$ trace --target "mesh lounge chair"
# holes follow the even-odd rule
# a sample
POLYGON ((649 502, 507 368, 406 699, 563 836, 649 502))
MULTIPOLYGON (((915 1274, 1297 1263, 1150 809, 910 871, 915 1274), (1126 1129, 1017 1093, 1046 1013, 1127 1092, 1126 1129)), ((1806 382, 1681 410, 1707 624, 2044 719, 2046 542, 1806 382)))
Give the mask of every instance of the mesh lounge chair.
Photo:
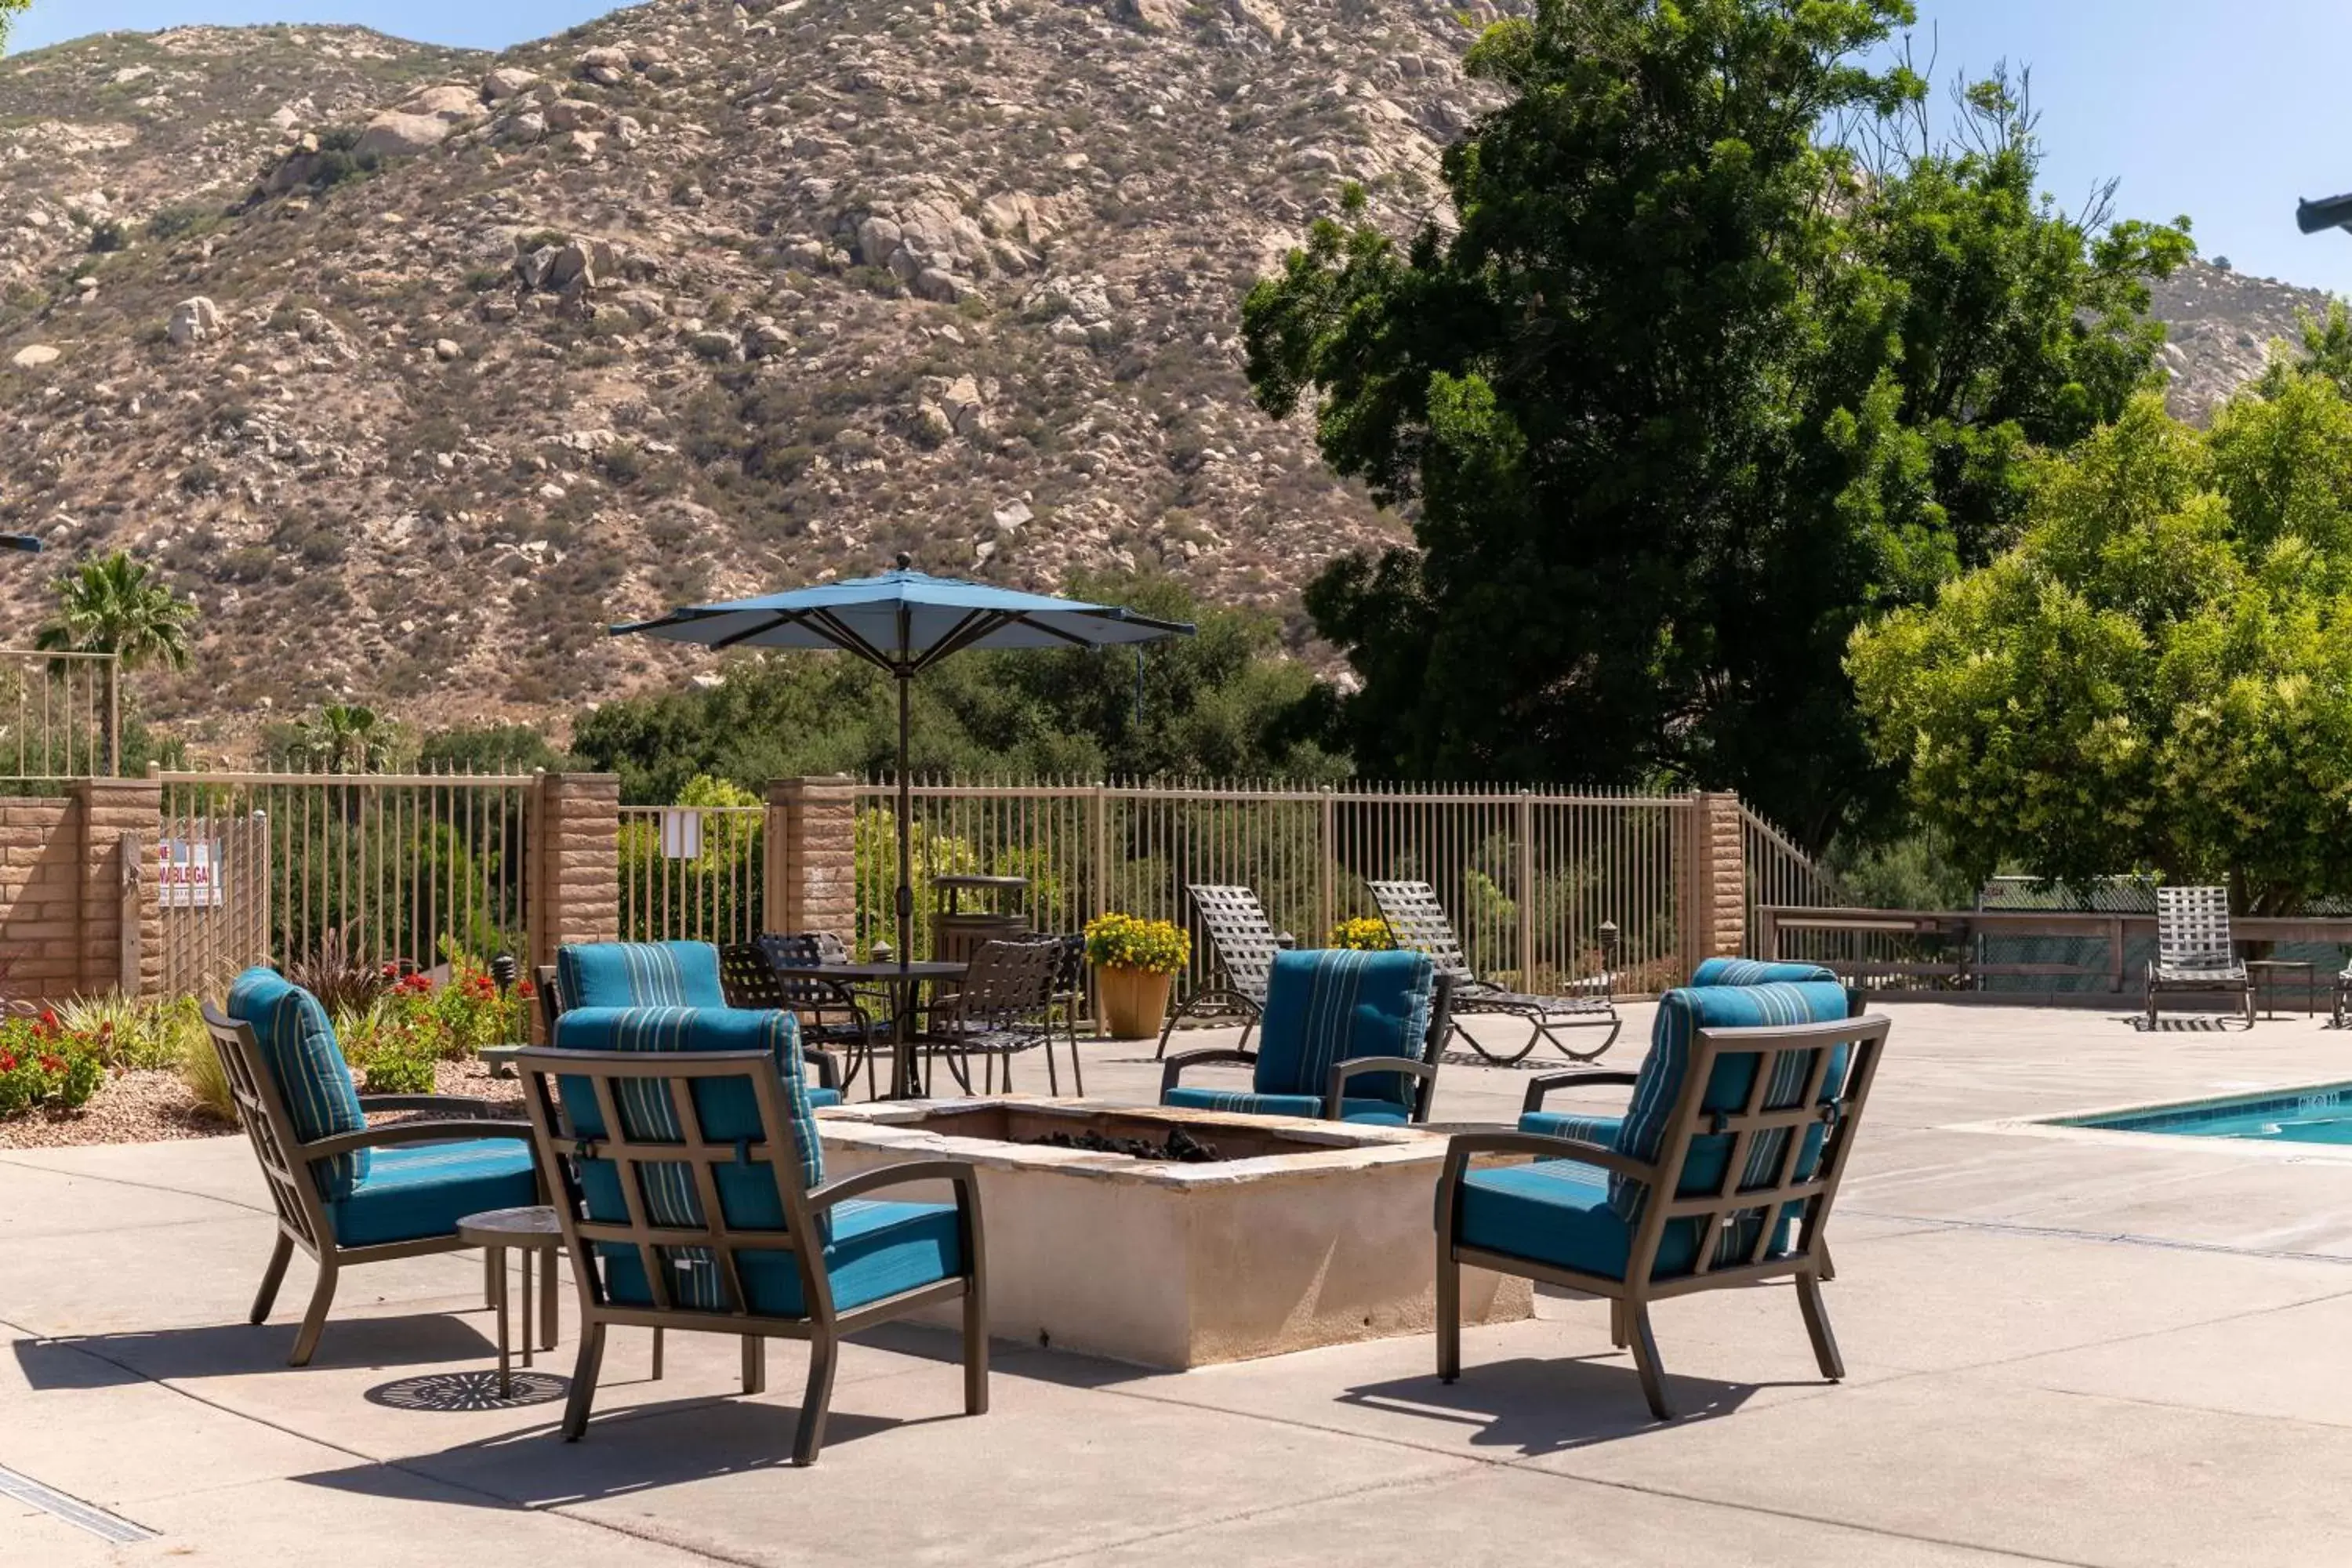
POLYGON ((1438 1061, 1448 1030, 1450 983, 1425 954, 1318 950, 1278 953, 1273 963, 1256 1051, 1212 1049, 1182 1053, 1165 1060, 1160 1097, 1162 1105, 1233 1113, 1286 1116, 1392 1125, 1424 1122, 1428 1120, 1438 1061), (1247 1065, 1254 1074, 1248 1090, 1221 1090, 1181 1085, 1183 1073, 1208 1065, 1247 1065))
POLYGON ((764 1391, 766 1341, 781 1337, 810 1341, 810 1369, 793 1453, 797 1464, 814 1464, 821 1448, 841 1338, 866 1327, 961 1299, 965 1412, 979 1415, 988 1405, 984 1247, 976 1171, 968 1162, 934 1159, 887 1165, 829 1182, 802 1067, 797 1023, 789 1013, 660 1009, 572 1011, 560 1021, 557 1048, 519 1052, 525 1100, 582 1298, 582 1342, 562 1429, 573 1441, 586 1431, 608 1328, 618 1325, 740 1335, 744 1393, 764 1391), (953 1204, 875 1201, 868 1194, 913 1182, 951 1183, 953 1204))
POLYGON ((2227 889, 2217 886, 2161 888, 2158 889, 2158 955, 2148 965, 2146 1027, 2156 1027, 2161 993, 2227 994, 2241 996, 2243 1020, 2250 1029, 2255 1022, 2255 995, 2248 969, 2236 954, 2231 932, 2227 889))
MULTIPOLYGON (((559 950, 557 965, 539 967, 535 973, 549 1041, 555 1039, 560 1017, 574 1008, 681 1007, 760 1011, 765 1005, 756 996, 731 997, 719 951, 714 944, 691 941, 648 943, 577 943, 559 950)), ((816 1107, 840 1105, 843 1081, 838 1059, 829 1052, 813 1048, 803 1051, 803 1059, 814 1068, 818 1081, 811 1095, 816 1107)), ((736 982, 743 979, 740 963, 736 982)))
POLYGON ((1224 984, 1196 990, 1172 1011, 1163 1026, 1154 1059, 1164 1059, 1170 1037, 1179 1023, 1189 1016, 1241 1016, 1244 1025, 1239 1043, 1245 1047, 1265 1003, 1271 964, 1286 942, 1275 932, 1255 892, 1245 886, 1192 885, 1188 888, 1224 978, 1224 984))
POLYGON ((1570 1060, 1596 1059, 1612 1046, 1622 1026, 1608 992, 1608 976, 1599 977, 1593 994, 1547 996, 1516 993, 1475 977, 1432 885, 1417 881, 1374 881, 1367 884, 1397 947, 1430 952, 1441 972, 1454 979, 1453 1029, 1478 1056, 1505 1066, 1524 1059, 1539 1042, 1548 1042, 1570 1060), (1527 1041, 1517 1051, 1500 1054, 1488 1050, 1462 1024, 1466 1016, 1507 1016, 1526 1021, 1531 1029, 1527 1041), (1567 1044, 1555 1030, 1604 1026, 1608 1033, 1591 1050, 1579 1050, 1567 1044))
MULTIPOLYGON (((1003 1058, 1005 1091, 1013 1089, 1013 1058, 1028 1049, 1044 1048, 1051 1093, 1059 1096, 1058 1077, 1054 1062, 1055 1028, 1051 1018, 1066 975, 1069 948, 1068 939, 1054 937, 1023 942, 990 941, 977 948, 958 990, 933 1005, 927 1026, 916 1038, 917 1048, 950 1056, 958 1079, 970 1089, 971 1058, 979 1055, 986 1063, 985 1092, 995 1092, 996 1061, 1003 1058)), ((1073 1072, 1078 1094, 1085 1093, 1073 1030, 1069 1037, 1073 1072)))
POLYGON ((1848 1017, 1849 994, 1834 981, 1678 988, 1660 1000, 1650 1053, 1639 1074, 1586 1072, 1563 1078, 1633 1083, 1632 1103, 1622 1119, 1594 1119, 1565 1136, 1521 1131, 1454 1136, 1441 1174, 1437 1208, 1437 1364, 1443 1382, 1461 1376, 1460 1270, 1465 1264, 1609 1298, 1612 1342, 1632 1349, 1644 1398, 1659 1420, 1672 1418, 1648 1309, 1653 1300, 1790 1276, 1822 1374, 1836 1382, 1844 1371, 1819 1290, 1830 1269, 1824 1231, 1890 1028, 1885 1016, 1848 1017), (1534 1163, 1471 1167, 1474 1156, 1535 1155, 1534 1163))
POLYGON ((258 1325, 268 1319, 293 1250, 299 1247, 319 1265, 313 1293, 289 1356, 289 1365, 307 1365, 319 1342, 343 1267, 465 1249, 456 1234, 457 1219, 478 1211, 536 1205, 540 1190, 526 1127, 517 1121, 490 1120, 486 1103, 451 1096, 358 1095, 325 1011, 314 996, 268 969, 253 969, 237 978, 220 1010, 205 1004, 203 1020, 227 1079, 236 1110, 259 1160, 279 1228, 249 1320, 258 1325), (367 1112, 436 1111, 438 1117, 370 1128, 367 1112))

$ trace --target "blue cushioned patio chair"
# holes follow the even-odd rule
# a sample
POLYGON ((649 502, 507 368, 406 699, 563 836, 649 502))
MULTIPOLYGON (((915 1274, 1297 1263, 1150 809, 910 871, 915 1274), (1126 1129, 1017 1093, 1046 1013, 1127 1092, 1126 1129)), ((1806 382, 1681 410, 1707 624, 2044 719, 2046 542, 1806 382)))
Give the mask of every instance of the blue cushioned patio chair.
POLYGON ((236 1111, 258 1159, 277 1216, 279 1231, 249 1317, 256 1325, 267 1321, 293 1250, 299 1247, 317 1262, 319 1273, 288 1364, 307 1365, 318 1344, 342 1267, 462 1249, 455 1231, 458 1218, 482 1211, 534 1205, 541 1194, 527 1125, 490 1119, 490 1106, 474 1100, 434 1095, 359 1095, 321 1004, 272 970, 256 968, 234 982, 222 1010, 205 1003, 203 1018, 226 1078, 236 1111), (436 1118, 371 1128, 367 1112, 415 1110, 440 1112, 436 1118))
POLYGON ((1440 1179, 1437 1208, 1438 1373, 1448 1383, 1460 1376, 1460 1269, 1465 1265, 1553 1283, 1611 1300, 1612 1342, 1632 1348, 1644 1395, 1658 1419, 1671 1418, 1648 1310, 1652 1300, 1791 1276, 1822 1375, 1834 1382, 1843 1371, 1818 1289, 1827 1262, 1824 1230, 1888 1033, 1885 1016, 1849 1016, 1849 994, 1832 980, 1677 989, 1661 998, 1650 1049, 1625 1117, 1567 1137, 1521 1131, 1454 1136, 1440 1179), (1534 1163, 1471 1165, 1478 1155, 1535 1155, 1534 1163))
POLYGON ((1272 962, 1255 1049, 1206 1049, 1178 1054, 1164 1060, 1160 1104, 1199 1110, 1400 1125, 1427 1121, 1440 1055, 1448 1032, 1451 984, 1424 952, 1314 950, 1276 952, 1272 962), (1179 1079, 1192 1068, 1219 1064, 1249 1066, 1254 1073, 1249 1090, 1224 1090, 1182 1086, 1179 1079))
POLYGON ((607 1328, 619 1325, 741 1335, 745 1393, 765 1387, 764 1342, 777 1337, 809 1340, 812 1361, 793 1455, 798 1464, 814 1463, 821 1447, 841 1336, 958 1297, 963 1300, 965 1410, 978 1415, 988 1406, 984 1251, 976 1172, 970 1163, 939 1158, 883 1166, 829 1182, 800 1058, 798 1025, 790 1014, 684 1008, 569 1010, 559 1022, 557 1047, 517 1053, 532 1126, 556 1192, 554 1204, 580 1289, 583 1331, 562 1431, 577 1440, 589 1420, 607 1328), (871 1201, 868 1193, 932 1180, 953 1184, 953 1204, 871 1201))
MULTIPOLYGON (((761 985, 744 965, 727 966, 717 943, 672 941, 648 943, 608 942, 569 944, 560 949, 556 965, 540 967, 536 974, 549 1040, 554 1039, 559 1018, 572 1008, 688 1007, 759 1011, 777 1005, 772 975, 761 985)), ((811 1102, 819 1109, 842 1103, 843 1075, 837 1057, 826 1050, 804 1047, 803 1057, 817 1074, 811 1102)))

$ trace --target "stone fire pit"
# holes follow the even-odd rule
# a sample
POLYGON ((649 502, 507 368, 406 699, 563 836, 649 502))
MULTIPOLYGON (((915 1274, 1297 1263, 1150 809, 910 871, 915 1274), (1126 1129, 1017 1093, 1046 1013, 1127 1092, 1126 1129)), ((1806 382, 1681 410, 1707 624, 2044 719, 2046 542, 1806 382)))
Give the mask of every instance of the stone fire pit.
MULTIPOLYGON (((1433 1199, 1446 1140, 1414 1131, 1171 1110, 1006 1098, 877 1103, 825 1111, 819 1121, 829 1170, 843 1173, 908 1158, 950 1156, 971 1160, 980 1168, 992 1321, 994 1333, 1143 1365, 1174 1370, 1369 1339, 1432 1332, 1434 1303, 1433 1199), (1162 1147, 1178 1129, 1217 1152, 1214 1162, 1183 1163, 1054 1146, 1037 1141, 1062 1134, 1079 1141, 1138 1139, 1162 1147)), ((1526 1319, 1533 1310, 1529 1282, 1465 1269, 1462 1294, 1465 1323, 1526 1319)))

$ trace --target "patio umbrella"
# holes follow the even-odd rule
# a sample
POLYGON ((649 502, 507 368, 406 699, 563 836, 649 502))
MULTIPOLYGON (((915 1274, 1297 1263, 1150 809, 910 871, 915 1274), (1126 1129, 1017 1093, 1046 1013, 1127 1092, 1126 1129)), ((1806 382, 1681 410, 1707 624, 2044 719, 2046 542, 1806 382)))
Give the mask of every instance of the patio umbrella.
POLYGON ((1129 647, 1193 633, 1192 626, 1142 616, 1124 608, 1035 595, 921 574, 902 552, 893 571, 873 577, 835 583, 745 600, 684 607, 655 620, 613 626, 612 635, 645 635, 724 649, 737 647, 845 650, 891 674, 898 688, 897 952, 902 972, 908 962, 913 918, 908 765, 908 686, 916 676, 952 654, 970 649, 1045 649, 1129 647))
POLYGON ((9 533, 0 533, 0 549, 12 552, 40 552, 43 547, 40 540, 34 535, 9 533))

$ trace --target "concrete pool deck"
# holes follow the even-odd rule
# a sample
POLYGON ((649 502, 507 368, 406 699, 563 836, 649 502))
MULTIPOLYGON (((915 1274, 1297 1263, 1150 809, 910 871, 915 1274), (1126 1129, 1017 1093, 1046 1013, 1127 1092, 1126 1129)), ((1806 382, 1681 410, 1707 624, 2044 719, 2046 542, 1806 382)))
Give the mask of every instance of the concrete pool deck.
MULTIPOLYGON (((256 1329, 243 1321, 272 1234, 257 1173, 242 1140, 0 1153, 0 1466, 155 1532, 115 1546, 0 1491, 0 1565, 161 1563, 393 1564, 536 1558, 578 1564, 1043 1563, 1649 1564, 2343 1563, 2352 1555, 2352 1163, 2241 1158, 2191 1137, 2018 1137, 1983 1124, 2352 1076, 2352 1036, 2298 1016, 2242 1029, 2134 1029, 2127 1012, 1895 1003, 1895 1029, 1832 1233, 1841 1276, 1825 1291, 1850 1373, 1842 1387, 1821 1384, 1787 1287, 1704 1295, 1658 1307, 1655 1330, 1684 1421, 1654 1424, 1600 1304, 1539 1293, 1535 1320, 1468 1331, 1464 1380, 1437 1384, 1427 1337, 1388 1340, 1166 1374, 1000 1342, 992 1415, 963 1419, 949 1336, 910 1328, 865 1337, 844 1352, 824 1460, 808 1472, 786 1467, 803 1350, 772 1352, 769 1394, 735 1398, 731 1342, 674 1335, 664 1381, 647 1381, 646 1336, 615 1331, 595 1425, 576 1447, 551 1436, 558 1404, 467 1409, 494 1354, 470 1254, 353 1270, 311 1368, 284 1368, 294 1308, 256 1329)), ((1448 1065, 1437 1090, 1442 1121, 1513 1120, 1526 1073, 1448 1065)), ((1147 1044, 1088 1044, 1093 1095, 1146 1102, 1158 1080, 1147 1044)), ((1638 1064, 1649 1010, 1635 1006, 1612 1066, 1638 1064)), ((568 1373, 576 1316, 566 1300, 562 1343, 536 1370, 568 1373)), ((299 1303, 309 1277, 298 1260, 280 1301, 299 1303)))

